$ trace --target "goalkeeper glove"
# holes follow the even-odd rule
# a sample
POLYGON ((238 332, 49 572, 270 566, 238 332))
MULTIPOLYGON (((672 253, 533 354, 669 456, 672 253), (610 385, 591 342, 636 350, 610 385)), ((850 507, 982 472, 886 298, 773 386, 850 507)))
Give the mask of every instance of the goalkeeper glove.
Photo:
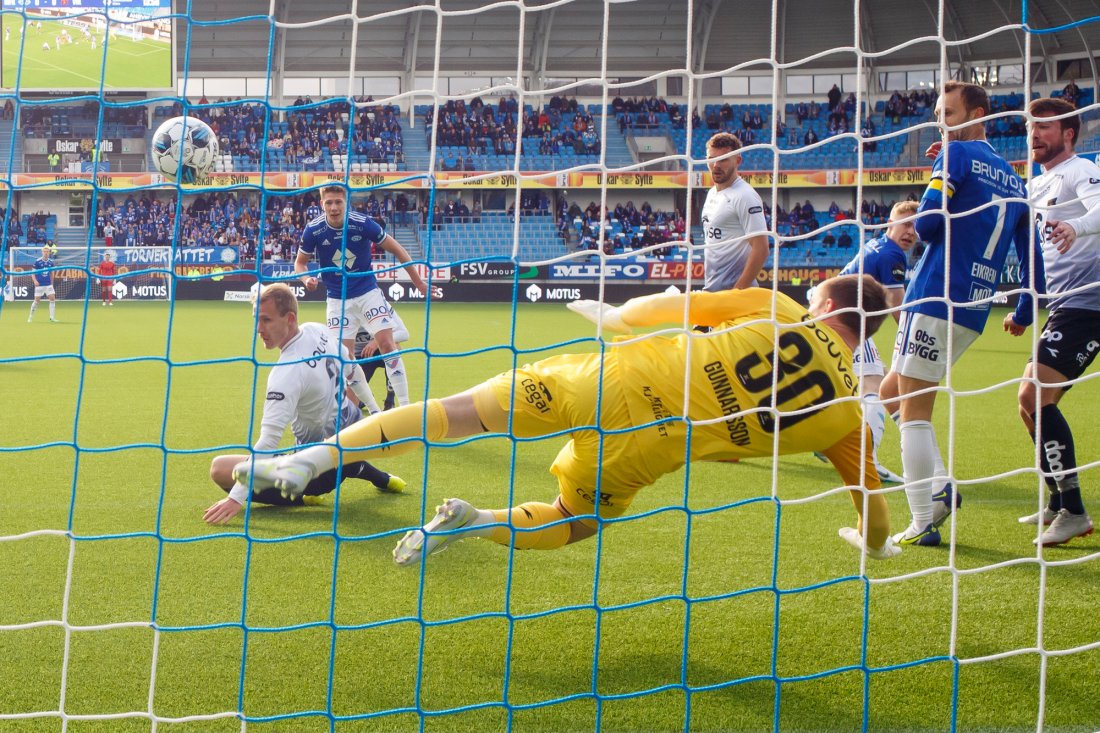
POLYGON ((618 333, 626 334, 631 332, 631 327, 624 322, 621 316, 621 308, 592 300, 577 300, 567 304, 568 309, 601 326, 606 330, 618 333))

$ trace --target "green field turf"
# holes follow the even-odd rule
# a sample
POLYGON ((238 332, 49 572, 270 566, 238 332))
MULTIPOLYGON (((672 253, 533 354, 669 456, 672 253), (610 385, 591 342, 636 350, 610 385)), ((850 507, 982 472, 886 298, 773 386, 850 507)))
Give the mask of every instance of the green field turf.
POLYGON ((36 17, 28 15, 26 37, 20 58, 20 28, 23 24, 23 15, 5 12, 2 25, 7 36, 3 44, 2 66, 4 87, 15 88, 18 77, 19 88, 66 89, 100 89, 101 79, 105 89, 164 89, 173 87, 171 43, 148 40, 134 41, 121 34, 108 39, 106 61, 104 65, 102 31, 98 31, 94 51, 76 27, 63 25, 60 21, 42 21, 41 33, 34 25, 36 17), (74 39, 75 43, 55 46, 55 36, 63 29, 67 29, 74 39), (49 42, 49 51, 43 48, 43 42, 49 42))
MULTIPOLYGON (((267 371, 242 362, 192 363, 252 355, 250 308, 239 303, 119 303, 112 308, 63 302, 52 325, 42 305, 33 324, 26 324, 27 303, 4 304, 0 316, 0 358, 49 357, 0 363, 0 592, 0 626, 68 620, 70 633, 56 623, 0 632, 0 715, 64 709, 69 715, 148 713, 169 718, 235 712, 243 676, 243 712, 252 717, 316 714, 247 726, 260 731, 492 731, 678 731, 944 731, 1091 731, 1100 727, 1095 688, 1100 674, 1099 535, 1042 553, 1050 566, 1034 563, 1033 532, 1015 521, 1037 507, 1038 483, 1033 474, 969 483, 1031 464, 1033 450, 1016 414, 1016 384, 940 402, 936 422, 945 452, 953 428, 952 458, 965 498, 952 547, 911 549, 892 561, 868 563, 869 582, 859 579, 860 559, 835 533, 855 517, 846 493, 798 504, 732 503, 757 498, 803 499, 832 489, 836 474, 811 456, 693 466, 638 494, 628 521, 611 524, 595 539, 556 551, 513 553, 485 541, 468 540, 427 561, 425 569, 395 567, 389 554, 398 537, 451 495, 491 508, 511 499, 552 501, 557 487, 547 470, 563 438, 517 444, 498 438, 412 452, 380 465, 409 480, 405 496, 381 495, 363 482, 346 482, 337 503, 297 509, 256 508, 245 524, 210 529, 200 521, 204 509, 223 495, 208 479, 209 461, 220 446, 248 443, 247 428, 267 371), (48 535, 12 540, 12 535, 70 527, 80 541, 48 535), (1090 650, 1042 658, 1035 647, 1055 652, 1093 645, 1090 650), (73 440, 81 447, 12 449, 73 440), (1046 704, 1039 726, 1039 689, 1045 674, 1046 704), (85 628, 125 622, 135 626, 100 630, 85 628), (144 362, 95 363, 135 356, 144 362)), ((513 325, 510 307, 443 304, 431 308, 427 361, 421 352, 406 356, 413 394, 447 395, 511 365, 510 350, 457 355, 515 340, 522 349, 590 336, 592 329, 559 305, 520 305, 513 325)), ((1020 375, 1030 342, 1003 336, 997 314, 955 372, 957 390, 979 390, 1020 375)), ((1082 463, 1100 456, 1100 431, 1095 415, 1100 379, 1077 385, 1064 402, 1082 463)), ((70 722, 67 731, 149 731, 147 717, 70 722)), ((238 718, 158 724, 157 731, 240 731, 238 718)), ((60 718, 0 719, 0 731, 60 731, 60 718)), ((423 306, 401 305, 416 346, 424 346, 423 306)), ((1100 514, 1096 468, 1082 474, 1086 501, 1100 514)), ((882 459, 900 471, 896 428, 889 426, 882 459)), ((900 529, 908 517, 903 494, 890 494, 893 524, 900 529)), ((321 320, 322 304, 307 304, 303 319, 321 320)))

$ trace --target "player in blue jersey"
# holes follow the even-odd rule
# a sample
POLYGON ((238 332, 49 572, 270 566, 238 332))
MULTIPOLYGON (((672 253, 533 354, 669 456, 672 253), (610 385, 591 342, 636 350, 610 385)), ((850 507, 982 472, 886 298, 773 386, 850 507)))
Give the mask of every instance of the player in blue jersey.
POLYGON ((42 297, 47 296, 49 303, 49 320, 56 323, 55 313, 55 289, 52 283, 52 273, 47 269, 55 266, 55 264, 51 257, 51 249, 48 245, 42 247, 41 257, 35 260, 33 268, 41 271, 32 275, 35 284, 34 297, 30 310, 28 323, 32 322, 34 314, 42 297))
MULTIPOLYGON (((1100 353, 1100 166, 1075 154, 1074 148, 1082 125, 1073 105, 1063 99, 1044 98, 1032 101, 1029 106, 1031 147, 1034 161, 1042 166, 1043 173, 1030 181, 1029 189, 1040 234, 1049 301, 1049 316, 1043 327, 1034 360, 1027 364, 1019 390, 1019 412, 1031 437, 1040 445, 1039 460, 1049 492, 1048 505, 1040 511, 1020 518, 1020 523, 1048 525, 1036 541, 1045 546, 1058 545, 1092 533, 1094 527, 1082 501, 1073 433, 1059 407, 1060 400, 1100 353)), ((1004 321, 1004 329, 1019 337, 1026 329, 1010 314, 1004 321)))
POLYGON ((316 288, 319 280, 308 273, 311 257, 316 256, 322 269, 320 280, 327 289, 327 325, 337 339, 342 340, 349 353, 354 353, 356 334, 362 327, 374 337, 399 405, 409 404, 409 387, 401 355, 389 356, 398 349, 392 331, 398 325, 393 308, 386 300, 378 286, 371 263, 373 246, 377 245, 394 255, 404 266, 413 284, 427 297, 429 290, 404 247, 371 218, 356 212, 347 213, 347 194, 342 186, 328 186, 321 189, 321 205, 325 213, 306 224, 295 262, 295 270, 308 291, 316 288))
MULTIPOLYGON (((927 245, 906 292, 894 349, 892 369, 882 386, 882 399, 888 403, 899 395, 902 460, 912 521, 907 529, 895 537, 897 543, 936 546, 942 541, 938 529, 962 500, 951 490, 931 421, 939 383, 946 377, 949 363, 958 359, 983 331, 1011 243, 1013 240, 1021 263, 1020 282, 1025 287, 1043 288, 1042 256, 1032 236, 1033 228, 1024 184, 1009 165, 986 140, 983 119, 991 109, 987 92, 978 85, 949 81, 936 105, 937 119, 946 129, 943 142, 935 142, 926 153, 934 161, 928 186, 919 205, 915 231, 927 245), (1034 281, 1028 272, 1034 261, 1034 281)), ((1019 299, 1014 318, 1018 325, 1028 326, 1033 318, 1031 296, 1025 292, 1019 299)))
MULTIPOLYGON (((918 207, 915 201, 897 202, 892 208, 886 229, 882 236, 868 241, 863 248, 841 271, 840 275, 857 274, 868 274, 885 287, 889 308, 898 308, 902 303, 907 272, 907 253, 918 240, 913 219, 918 207)), ((885 431, 886 412, 879 395, 885 372, 884 364, 873 340, 868 338, 859 349, 853 350, 853 366, 861 376, 864 418, 872 432, 875 463, 880 479, 885 482, 901 483, 903 479, 879 463, 877 451, 885 431)), ((896 321, 900 319, 900 311, 896 310, 892 312, 896 321)))

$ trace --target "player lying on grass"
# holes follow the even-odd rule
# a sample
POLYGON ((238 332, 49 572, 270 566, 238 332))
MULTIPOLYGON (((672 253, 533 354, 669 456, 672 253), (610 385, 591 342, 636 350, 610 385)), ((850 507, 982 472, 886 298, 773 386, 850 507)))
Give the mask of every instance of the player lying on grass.
POLYGON ((718 460, 820 451, 830 459, 848 487, 859 518, 858 529, 842 528, 843 539, 879 559, 901 552, 888 539, 888 509, 873 462, 870 436, 862 420, 851 350, 881 325, 887 304, 884 288, 868 276, 847 276, 822 283, 807 311, 780 293, 757 288, 685 294, 658 294, 632 299, 620 308, 580 300, 569 307, 613 331, 627 332, 633 327, 685 322, 713 327, 712 333, 615 340, 603 353, 556 356, 497 376, 463 393, 382 412, 346 429, 328 443, 280 458, 244 461, 235 468, 236 481, 297 496, 317 477, 338 464, 400 454, 424 440, 431 442, 490 432, 530 438, 568 430, 573 434, 549 470, 558 478, 560 493, 553 505, 531 501, 513 509, 480 510, 460 499, 447 499, 427 526, 407 533, 394 550, 396 563, 406 565, 465 537, 482 537, 521 549, 553 549, 593 536, 600 519, 623 515, 637 492, 691 460, 718 460))
MULTIPOLYGON (((280 349, 279 361, 269 374, 260 435, 254 450, 273 450, 277 448, 289 423, 298 445, 318 442, 334 435, 338 427, 351 425, 362 417, 358 407, 345 397, 337 400, 342 371, 344 382, 357 394, 367 390, 366 381, 359 365, 347 360, 348 353, 323 324, 297 322, 298 302, 286 283, 265 286, 260 296, 257 317, 257 331, 266 349, 280 349)), ((338 477, 336 469, 320 472, 293 497, 284 497, 279 490, 254 487, 253 501, 276 505, 303 505, 303 498, 326 494, 336 489, 340 479, 357 478, 371 481, 382 492, 399 492, 406 486, 402 479, 383 472, 362 460, 343 465, 338 477)), ((248 483, 233 481, 233 466, 248 459, 248 455, 224 455, 214 458, 210 471, 212 480, 230 495, 205 510, 204 521, 213 524, 225 523, 238 514, 248 496, 248 483)))

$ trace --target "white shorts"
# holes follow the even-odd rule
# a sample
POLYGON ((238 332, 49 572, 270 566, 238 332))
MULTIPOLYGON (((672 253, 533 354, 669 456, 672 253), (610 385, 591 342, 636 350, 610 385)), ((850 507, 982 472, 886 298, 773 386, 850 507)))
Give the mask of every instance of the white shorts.
MULTIPOLYGON (((948 321, 923 314, 902 311, 894 347, 892 369, 900 375, 938 384, 947 376, 948 321)), ((981 333, 956 324, 950 324, 951 364, 955 363, 981 333)))
POLYGON ((39 286, 35 285, 34 298, 40 298, 44 296, 51 296, 55 295, 55 290, 53 285, 39 286))
POLYGON ((375 288, 362 295, 345 301, 329 298, 327 302, 327 324, 331 332, 340 340, 353 340, 360 329, 364 329, 372 335, 382 330, 395 328, 398 322, 392 307, 385 298, 380 289, 375 288))
POLYGON ((853 366, 856 376, 885 376, 885 365, 872 339, 868 339, 863 343, 862 348, 853 351, 853 366))

